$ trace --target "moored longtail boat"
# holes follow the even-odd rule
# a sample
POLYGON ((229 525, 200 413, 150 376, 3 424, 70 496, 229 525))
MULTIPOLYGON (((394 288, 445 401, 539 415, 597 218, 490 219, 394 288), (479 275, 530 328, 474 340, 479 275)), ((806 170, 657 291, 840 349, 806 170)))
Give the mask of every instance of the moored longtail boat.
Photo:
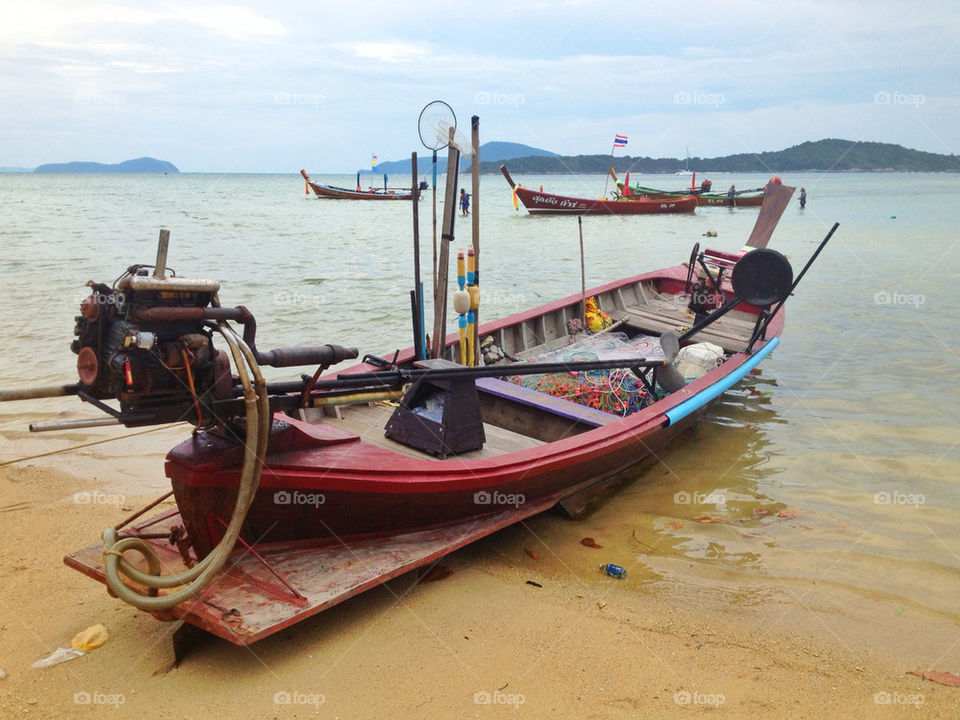
POLYGON ((75 394, 106 409, 127 426, 189 419, 198 430, 168 454, 166 465, 177 507, 145 521, 139 514, 104 533, 104 542, 67 555, 67 565, 108 584, 112 594, 163 619, 179 618, 241 645, 252 643, 388 579, 428 563, 468 543, 559 504, 575 515, 595 493, 633 470, 703 414, 712 402, 777 348, 784 325, 783 303, 799 282, 785 257, 765 246, 794 188, 773 187, 743 254, 694 250, 688 262, 631 276, 480 326, 480 336, 496 345, 505 361, 489 366, 457 366, 459 335, 447 334, 440 357, 417 361, 411 348, 386 361, 371 355, 349 369, 333 372, 327 368, 359 354, 355 349, 331 345, 258 351, 255 320, 246 308, 219 306, 219 283, 167 274, 164 230, 155 266, 132 266, 113 287, 94 283, 76 325, 79 384, 0 394, 0 400, 75 394), (671 361, 706 340, 718 347, 717 361, 688 377, 679 373, 671 361), (314 373, 294 382, 267 384, 260 366, 318 366, 314 373), (547 381, 573 374, 594 384, 586 395, 557 395, 547 381), (617 324, 588 337, 579 325, 586 304, 617 324), (101 401, 119 400, 119 411, 101 401))
POLYGON ((359 183, 359 175, 356 189, 345 188, 313 182, 305 171, 301 168, 301 173, 307 185, 318 198, 361 200, 411 200, 415 194, 419 200, 419 190, 414 192, 409 188, 377 188, 371 187, 366 190, 361 189, 359 183))
POLYGON ((505 165, 500 167, 501 171, 513 190, 515 208, 519 209, 517 199, 521 202, 530 214, 573 215, 623 215, 677 213, 693 212, 698 204, 694 196, 674 197, 663 199, 593 199, 564 196, 532 190, 516 184, 505 165))
MULTIPOLYGON (((613 168, 610 168, 610 174, 613 178, 618 189, 618 198, 637 201, 642 200, 667 201, 694 195, 697 199, 698 206, 731 206, 729 194, 723 192, 710 192, 703 187, 692 187, 688 190, 669 191, 637 185, 629 185, 629 172, 626 182, 620 180, 613 168)), ((759 207, 763 204, 764 196, 763 188, 738 191, 734 192, 733 207, 759 207)))

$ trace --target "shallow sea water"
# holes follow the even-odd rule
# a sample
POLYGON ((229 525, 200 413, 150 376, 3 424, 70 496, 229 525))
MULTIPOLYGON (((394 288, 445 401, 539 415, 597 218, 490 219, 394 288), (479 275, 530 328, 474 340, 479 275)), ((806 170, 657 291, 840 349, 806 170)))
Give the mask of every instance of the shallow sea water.
MULTIPOLYGON (((797 273, 835 220, 841 228, 786 306, 787 320, 782 346, 692 430, 582 525, 548 515, 537 522, 571 572, 587 577, 597 569, 583 565, 579 536, 593 533, 604 547, 601 559, 625 565, 639 578, 718 572, 747 588, 758 577, 817 580, 908 603, 960 621, 954 603, 960 589, 960 383, 960 326, 954 306, 960 277, 959 178, 948 174, 784 174, 784 182, 808 189, 807 209, 791 202, 770 245, 788 254, 797 273), (704 515, 724 522, 697 522, 704 515)), ((184 276, 218 278, 224 305, 245 304, 257 315, 261 347, 334 342, 381 355, 411 344, 408 294, 412 286, 412 221, 408 203, 338 203, 305 196, 299 175, 183 175, 170 176, 0 175, 0 305, 0 387, 73 382, 76 357, 67 349, 86 280, 110 282, 132 263, 153 263, 159 227, 171 229, 169 264, 184 276)), ((489 175, 481 183, 481 316, 486 321, 580 291, 578 229, 574 218, 534 217, 512 208, 509 188, 500 176, 489 175)), ((744 243, 756 218, 757 209, 699 208, 694 215, 583 219, 588 286, 686 260, 694 243, 734 251, 744 243)), ((546 191, 591 197, 604 194, 604 176, 516 176, 517 181, 546 191)), ((431 206, 429 195, 420 203, 423 277, 430 286, 431 206)), ((28 422, 26 405, 0 405, 0 436, 28 422)), ((768 178, 760 175, 713 175, 714 187, 761 187, 768 178)), ((641 184, 673 188, 685 181, 671 176, 630 176, 641 184)), ((76 400, 55 400, 35 406, 49 411, 76 410, 76 400)), ((455 249, 469 243, 470 227, 458 216, 455 249)), ((351 187, 353 176, 317 176, 319 180, 351 187)), ((0 438, 0 460, 12 459, 12 446, 0 438)), ((274 370, 270 378, 294 376, 274 370)))

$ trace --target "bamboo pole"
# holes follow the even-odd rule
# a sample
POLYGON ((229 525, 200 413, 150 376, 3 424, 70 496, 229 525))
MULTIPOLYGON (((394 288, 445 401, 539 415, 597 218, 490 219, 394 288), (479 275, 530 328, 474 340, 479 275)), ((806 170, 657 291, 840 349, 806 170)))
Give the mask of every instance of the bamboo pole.
POLYGON ((480 183, 479 168, 479 117, 475 115, 471 119, 472 169, 472 242, 474 250, 474 283, 478 289, 476 294, 477 302, 477 307, 473 308, 474 312, 473 339, 472 345, 474 354, 471 365, 480 365, 479 322, 480 324, 479 307, 480 266, 480 248, 479 187, 480 183))
POLYGON ((586 308, 585 257, 584 250, 582 226, 582 216, 578 216, 579 242, 580 250, 581 272, 581 289, 582 313, 583 331, 587 332, 586 308))
POLYGON ((411 158, 411 194, 413 206, 413 235, 414 257, 414 279, 415 307, 413 311, 413 322, 414 344, 416 359, 424 359, 423 326, 424 321, 422 291, 419 236, 419 197, 420 193, 418 177, 418 160, 417 153, 413 152, 411 158))
POLYGON ((451 127, 449 133, 447 175, 437 276, 434 310, 434 333, 432 339, 432 357, 437 358, 442 357, 446 334, 447 296, 448 287, 450 246, 454 239, 454 230, 457 205, 457 194, 459 159, 459 150, 453 142, 455 128, 451 127))
POLYGON ((434 148, 432 158, 432 242, 433 246, 432 265, 432 289, 435 300, 437 292, 437 274, 438 256, 437 233, 437 152, 434 148))

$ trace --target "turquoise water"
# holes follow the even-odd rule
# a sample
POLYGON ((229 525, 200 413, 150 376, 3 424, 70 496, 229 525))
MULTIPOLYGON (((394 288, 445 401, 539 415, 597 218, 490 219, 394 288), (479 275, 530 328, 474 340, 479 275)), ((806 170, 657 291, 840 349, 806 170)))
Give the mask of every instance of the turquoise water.
MULTIPOLYGON (((807 187, 808 207, 791 202, 772 241, 799 270, 835 220, 841 228, 786 306, 787 322, 782 345, 745 384, 727 395, 685 445, 672 447, 659 463, 590 520, 619 533, 608 542, 651 570, 664 571, 630 545, 634 529, 676 558, 741 573, 822 579, 906 599, 951 615, 958 590, 960 501, 960 392, 955 377, 960 367, 960 326, 954 306, 960 274, 959 176, 891 173, 782 176, 785 183, 807 187), (775 522, 777 510, 801 508, 804 519, 775 522), (694 499, 720 493, 725 504, 685 502, 682 492, 694 499), (692 520, 703 513, 728 521, 707 527, 692 520), (681 529, 665 528, 674 520, 685 521, 681 529)), ((341 203, 305 196, 299 175, 187 175, 166 176, 0 175, 4 224, 0 230, 0 387, 73 382, 75 356, 67 349, 86 280, 112 282, 130 263, 153 263, 159 227, 171 229, 169 264, 184 276, 218 278, 224 305, 246 304, 258 318, 260 347, 335 342, 379 354, 410 345, 408 292, 412 287, 412 223, 409 203, 341 203)), ((515 213, 505 180, 493 175, 481 178, 481 318, 490 319, 580 291, 577 220, 515 213)), ((588 217, 583 222, 588 286, 686 260, 694 242, 732 251, 743 245, 756 217, 757 209, 704 208, 686 216, 588 217)), ((551 192, 594 197, 604 193, 604 176, 515 176, 516 181, 551 192)), ((430 286, 431 201, 420 202, 424 280, 430 286)), ((766 175, 711 175, 715 187, 760 187, 766 175)), ((631 175, 631 181, 669 189, 683 185, 684 177, 631 175)), ((1 427, 9 428, 26 407, 0 406, 1 427)), ((455 248, 469 242, 470 226, 458 216, 455 248)), ((352 186, 353 176, 316 176, 314 180, 352 186)))

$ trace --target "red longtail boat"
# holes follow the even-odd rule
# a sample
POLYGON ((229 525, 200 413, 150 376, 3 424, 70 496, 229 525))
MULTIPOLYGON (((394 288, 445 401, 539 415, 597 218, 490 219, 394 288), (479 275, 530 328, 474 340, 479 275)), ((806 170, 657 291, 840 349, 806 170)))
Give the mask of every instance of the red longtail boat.
POLYGON ((301 169, 301 173, 307 185, 318 198, 361 200, 411 200, 415 195, 419 199, 419 190, 413 191, 409 188, 377 188, 371 187, 366 190, 362 190, 359 185, 359 175, 356 189, 345 188, 313 182, 308 175, 305 170, 301 169))
POLYGON ((333 372, 328 367, 358 355, 357 350, 333 345, 257 350, 255 320, 245 307, 223 307, 216 301, 220 283, 167 274, 164 230, 155 266, 134 265, 112 286, 94 283, 75 327, 80 383, 0 394, 6 400, 76 394, 108 411, 128 427, 186 419, 198 427, 192 437, 171 450, 165 462, 177 508, 143 520, 154 503, 104 534, 104 542, 66 555, 64 563, 108 585, 113 595, 162 619, 180 619, 241 645, 247 645, 402 573, 428 564, 463 545, 559 504, 574 516, 676 436, 778 346, 784 325, 783 303, 799 282, 785 257, 765 246, 794 188, 779 186, 772 191, 743 252, 693 251, 688 262, 635 275, 479 327, 493 365, 458 366, 459 335, 449 333, 438 358, 418 360, 410 348, 388 361, 371 355, 349 369, 333 372), (706 341, 720 348, 718 361, 688 377, 674 368, 673 359, 706 341), (536 379, 580 378, 596 372, 605 391, 561 396, 536 379), (317 366, 314 374, 292 382, 266 383, 262 367, 317 366), (616 324, 588 335, 580 323, 588 305, 616 324), (102 401, 117 400, 119 411, 102 401), (229 323, 243 325, 242 336, 229 323))
POLYGON ((673 197, 664 200, 619 198, 615 199, 590 199, 559 195, 532 190, 516 184, 505 166, 500 166, 501 171, 513 190, 515 206, 518 210, 517 198, 532 215, 625 215, 679 213, 693 212, 697 206, 697 198, 693 196, 673 197))

